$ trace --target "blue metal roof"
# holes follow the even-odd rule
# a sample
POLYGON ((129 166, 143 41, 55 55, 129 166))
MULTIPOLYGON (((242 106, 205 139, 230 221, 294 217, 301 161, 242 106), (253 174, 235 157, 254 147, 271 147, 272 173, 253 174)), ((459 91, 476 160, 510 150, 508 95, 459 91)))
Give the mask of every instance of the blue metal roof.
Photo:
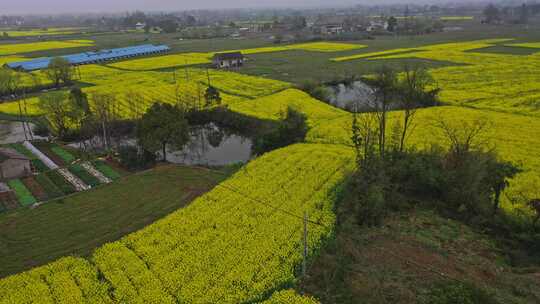
MULTIPOLYGON (((136 46, 104 50, 102 50, 95 52, 87 52, 63 56, 61 56, 69 61, 73 65, 77 65, 97 63, 106 61, 122 59, 132 57, 161 53, 171 50, 167 45, 157 45, 147 44, 136 46)), ((14 69, 20 69, 26 71, 33 71, 47 68, 53 57, 47 57, 45 58, 40 58, 27 61, 23 61, 6 63, 5 66, 14 69)))

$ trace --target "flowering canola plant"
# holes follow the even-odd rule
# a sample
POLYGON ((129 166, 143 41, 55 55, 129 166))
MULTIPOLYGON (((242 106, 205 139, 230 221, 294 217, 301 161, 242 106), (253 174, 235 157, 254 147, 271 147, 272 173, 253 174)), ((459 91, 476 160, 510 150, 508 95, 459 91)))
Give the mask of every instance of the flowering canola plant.
MULTIPOLYGON (((267 292, 295 282, 296 267, 302 260, 303 213, 308 211, 310 218, 308 241, 309 253, 313 254, 332 233, 335 215, 332 211, 334 201, 354 165, 352 149, 342 146, 314 144, 298 144, 263 155, 251 162, 233 176, 183 209, 174 212, 163 219, 117 241, 98 248, 91 257, 91 261, 103 276, 103 282, 96 280, 95 271, 84 259, 67 258, 72 263, 64 267, 66 259, 0 280, 0 303, 25 303, 26 299, 50 296, 60 302, 94 302, 98 298, 110 301, 102 292, 107 286, 117 303, 236 303, 262 301, 267 292), (63 288, 57 293, 46 288, 46 283, 31 284, 37 280, 48 282, 54 280, 63 288), (84 269, 85 285, 78 279, 80 270, 84 269), (28 278, 38 278, 29 282, 34 288, 25 288, 28 278), (77 295, 76 301, 70 300, 77 295)), ((272 304, 279 299, 297 299, 289 292, 276 294, 272 304)))

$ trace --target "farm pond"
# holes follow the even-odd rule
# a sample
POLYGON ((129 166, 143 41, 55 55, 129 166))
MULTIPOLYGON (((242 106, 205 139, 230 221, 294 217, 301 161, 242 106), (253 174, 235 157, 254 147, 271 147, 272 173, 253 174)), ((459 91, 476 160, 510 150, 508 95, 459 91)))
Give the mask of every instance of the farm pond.
MULTIPOLYGON (((204 125, 191 126, 189 132, 190 138, 188 142, 181 150, 177 150, 171 147, 167 147, 167 161, 171 163, 189 165, 200 165, 219 166, 249 161, 253 155, 252 151, 253 139, 239 134, 226 128, 220 127, 213 123, 209 123, 204 125)), ((116 148, 123 146, 136 146, 136 139, 132 136, 124 136, 122 137, 112 138, 110 144, 116 148)), ((103 142, 101 137, 96 137, 84 143, 93 149, 99 150, 103 148, 103 142)), ((79 149, 83 144, 82 142, 76 142, 68 145, 79 149)), ((158 152, 158 160, 162 154, 158 152)))
POLYGON ((329 103, 334 106, 348 111, 352 111, 355 107, 355 103, 359 112, 360 111, 368 106, 369 102, 374 98, 374 93, 373 89, 362 81, 355 81, 349 84, 340 83, 340 84, 325 86, 329 96, 329 103))
POLYGON ((166 160, 172 163, 192 165, 205 165, 218 166, 250 161, 252 154, 252 139, 238 134, 224 128, 221 128, 211 122, 210 124, 192 127, 190 133, 190 140, 186 146, 180 151, 172 151, 169 149, 166 160))

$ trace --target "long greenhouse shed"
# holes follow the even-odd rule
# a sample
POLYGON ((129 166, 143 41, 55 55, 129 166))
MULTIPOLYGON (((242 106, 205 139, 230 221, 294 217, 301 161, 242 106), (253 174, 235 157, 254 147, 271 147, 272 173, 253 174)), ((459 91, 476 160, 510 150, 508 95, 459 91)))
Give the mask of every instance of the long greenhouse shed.
MULTIPOLYGON (((72 65, 79 65, 100 63, 117 60, 149 55, 158 54, 170 51, 169 47, 165 45, 159 45, 145 44, 147 45, 132 46, 130 47, 102 50, 94 52, 87 52, 62 56, 64 58, 72 65)), ((31 60, 6 63, 4 66, 16 70, 20 70, 28 72, 47 68, 53 57, 46 57, 31 60)))

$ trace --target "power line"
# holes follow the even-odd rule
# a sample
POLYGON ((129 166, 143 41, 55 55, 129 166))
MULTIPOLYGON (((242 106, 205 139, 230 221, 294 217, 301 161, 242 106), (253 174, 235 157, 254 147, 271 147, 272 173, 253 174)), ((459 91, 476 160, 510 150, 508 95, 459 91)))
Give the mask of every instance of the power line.
MULTIPOLYGON (((252 197, 248 193, 243 193, 239 190, 229 186, 219 184, 215 187, 220 187, 235 193, 244 197, 253 202, 269 207, 286 215, 291 216, 299 220, 305 221, 310 224, 316 225, 331 230, 335 227, 326 225, 325 224, 307 219, 292 212, 275 206, 262 200, 252 197)), ((390 251, 375 245, 372 245, 373 247, 407 263, 423 269, 429 272, 431 272, 446 279, 450 279, 462 283, 466 283, 459 279, 438 271, 430 267, 426 266, 400 255, 394 253, 390 251)), ((362 240, 353 237, 347 236, 341 236, 350 241, 358 242, 362 242, 362 240)), ((214 172, 225 175, 225 174, 220 172, 216 170, 211 170, 214 172)))

